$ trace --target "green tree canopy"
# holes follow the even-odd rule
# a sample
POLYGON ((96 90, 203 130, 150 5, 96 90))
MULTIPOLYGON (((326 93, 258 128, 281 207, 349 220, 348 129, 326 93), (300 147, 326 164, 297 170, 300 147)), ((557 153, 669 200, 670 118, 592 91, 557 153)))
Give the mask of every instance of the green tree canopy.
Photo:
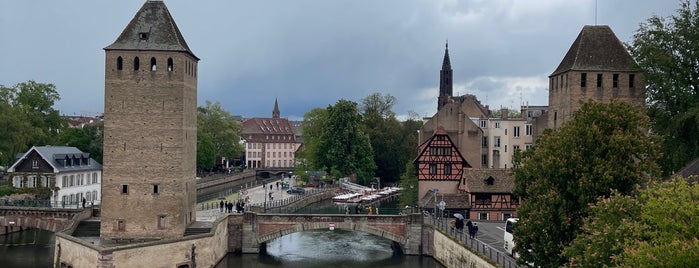
POLYGON ((664 137, 663 149, 665 153, 661 163, 666 174, 679 169, 691 160, 699 156, 699 118, 699 45, 699 0, 691 4, 688 0, 683 0, 676 14, 666 18, 654 16, 641 25, 634 35, 632 42, 629 47, 631 53, 645 73, 646 91, 650 107, 649 114, 653 122, 653 131, 664 137))
POLYGON ((321 128, 322 130, 319 137, 319 141, 314 158, 317 163, 313 166, 320 167, 325 167, 327 172, 335 170, 343 175, 347 175, 356 174, 359 182, 365 184, 373 180, 374 171, 376 168, 373 157, 373 153, 369 139, 366 134, 362 131, 361 124, 361 116, 358 111, 356 102, 344 100, 339 100, 335 105, 329 106, 326 110, 327 114, 321 128))
MULTIPOLYGON (((214 157, 224 157, 230 160, 240 157, 243 151, 240 141, 241 125, 229 112, 223 110, 219 102, 213 103, 206 101, 205 107, 198 107, 198 133, 207 134, 202 136, 209 139, 213 144, 214 152, 214 157)), ((209 144, 206 140, 201 144, 209 144)), ((198 155, 205 152, 200 152, 198 147, 198 155)), ((209 149, 207 146, 201 149, 209 149)), ((198 144, 200 143, 198 137, 198 144)))
POLYGON ((569 266, 595 267, 612 266, 635 267, 699 267, 699 225, 693 223, 693 219, 699 212, 699 208, 696 204, 699 193, 699 184, 683 178, 677 178, 673 180, 657 183, 653 183, 646 189, 642 190, 640 196, 634 197, 617 193, 608 198, 603 199, 591 208, 590 215, 585 221, 580 233, 565 251, 565 255, 570 259, 569 266))
POLYGON ((32 146, 54 145, 57 135, 67 126, 67 120, 61 117, 59 113, 53 106, 60 98, 55 85, 30 81, 19 83, 11 87, 0 86, 0 127, 0 160, 0 166, 7 166, 14 162, 14 158, 17 153, 24 152, 32 146))
POLYGON ((66 146, 73 146, 84 152, 89 153, 91 158, 100 163, 103 163, 103 123, 101 122, 94 124, 86 125, 82 128, 65 128, 58 136, 56 144, 66 146))
POLYGON ((593 204, 599 197, 608 197, 614 189, 622 194, 628 194, 634 191, 638 183, 642 185, 658 175, 659 171, 657 164, 659 139, 647 133, 648 119, 643 110, 625 102, 615 101, 605 104, 589 101, 582 104, 581 108, 573 114, 573 119, 555 131, 547 130, 538 138, 535 148, 521 154, 522 159, 515 160, 521 165, 513 170, 515 177, 515 194, 525 199, 518 211, 519 219, 516 240, 518 251, 523 262, 532 262, 545 267, 564 265, 568 261, 561 252, 575 237, 582 226, 581 219, 587 216, 589 211, 589 204, 593 204))

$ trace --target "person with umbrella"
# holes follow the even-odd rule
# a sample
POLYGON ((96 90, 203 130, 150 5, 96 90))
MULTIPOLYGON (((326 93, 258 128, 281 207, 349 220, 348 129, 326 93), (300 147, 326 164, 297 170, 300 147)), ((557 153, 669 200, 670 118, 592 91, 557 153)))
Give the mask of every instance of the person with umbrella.
POLYGON ((458 232, 462 232, 464 227, 464 218, 462 214, 458 213, 454 214, 455 219, 456 217, 455 223, 455 227, 458 232))

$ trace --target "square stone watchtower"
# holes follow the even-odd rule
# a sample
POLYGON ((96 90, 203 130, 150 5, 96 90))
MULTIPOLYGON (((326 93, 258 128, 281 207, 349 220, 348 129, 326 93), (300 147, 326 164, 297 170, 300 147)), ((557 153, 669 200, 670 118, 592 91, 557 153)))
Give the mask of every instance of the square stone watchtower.
POLYGON ((197 95, 197 69, 198 59, 189 48, 164 3, 156 0, 149 0, 139 10, 114 43, 104 48, 106 53, 105 67, 104 150, 100 238, 104 240, 117 239, 155 239, 181 237, 189 224, 195 220, 196 187, 197 95))

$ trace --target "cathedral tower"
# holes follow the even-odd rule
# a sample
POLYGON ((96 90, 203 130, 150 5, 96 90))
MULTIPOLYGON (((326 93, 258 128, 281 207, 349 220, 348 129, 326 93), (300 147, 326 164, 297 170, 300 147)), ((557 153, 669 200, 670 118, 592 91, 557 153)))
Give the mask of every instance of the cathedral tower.
POLYGON ((440 87, 438 101, 438 107, 437 111, 439 111, 449 100, 453 95, 453 77, 448 50, 448 42, 446 45, 445 51, 442 68, 440 71, 440 87))
POLYGON ((276 97, 275 99, 274 108, 272 114, 272 118, 280 118, 280 111, 278 107, 278 103, 276 97))
POLYGON ((106 54, 105 67, 104 148, 100 238, 104 240, 115 239, 154 239, 182 237, 186 227, 195 220, 196 185, 195 176, 197 129, 197 69, 198 59, 189 48, 167 8, 162 0, 147 0, 115 41, 104 49, 106 54))

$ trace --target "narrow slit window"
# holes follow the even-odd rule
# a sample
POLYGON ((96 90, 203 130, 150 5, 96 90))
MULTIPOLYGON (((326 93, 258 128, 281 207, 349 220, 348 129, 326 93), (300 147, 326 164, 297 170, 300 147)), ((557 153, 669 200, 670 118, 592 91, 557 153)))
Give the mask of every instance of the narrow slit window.
POLYGON ((122 69, 123 71, 123 59, 120 55, 117 59, 117 70, 121 71, 122 69))
POLYGON ((134 60, 134 70, 137 71, 138 71, 140 66, 140 62, 139 57, 135 57, 134 60))
POLYGON ((121 193, 124 194, 128 194, 128 185, 122 185, 122 189, 121 193))
POLYGON ((159 192, 159 186, 158 184, 154 184, 153 187, 153 194, 158 194, 159 192))
POLYGON ((151 67, 151 71, 156 71, 157 67, 156 62, 156 60, 153 56, 150 61, 151 67))

